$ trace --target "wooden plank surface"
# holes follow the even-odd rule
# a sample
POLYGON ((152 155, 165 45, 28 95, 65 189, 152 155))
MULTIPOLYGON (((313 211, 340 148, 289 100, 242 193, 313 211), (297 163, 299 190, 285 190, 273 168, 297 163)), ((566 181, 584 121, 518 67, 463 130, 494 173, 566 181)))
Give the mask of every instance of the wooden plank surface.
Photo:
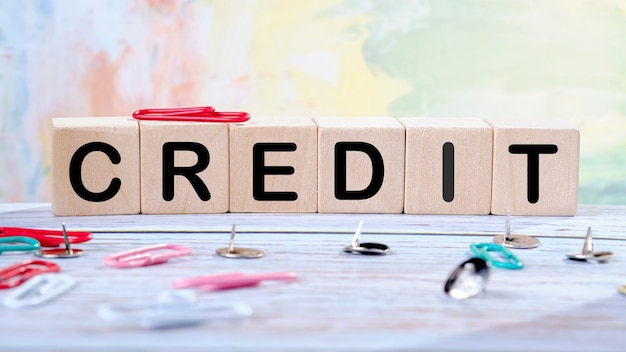
MULTIPOLYGON (((580 206, 576 217, 512 217, 512 232, 538 234, 542 244, 538 249, 514 251, 527 265, 520 271, 493 270, 487 291, 472 299, 457 301, 442 294, 443 283, 455 266, 468 257, 470 242, 489 242, 493 234, 503 232, 503 216, 450 216, 391 214, 265 214, 141 215, 89 217, 53 217, 48 204, 0 206, 0 225, 52 228, 64 221, 70 229, 100 230, 92 241, 75 246, 86 251, 84 258, 59 260, 63 272, 80 280, 78 286, 51 304, 27 310, 0 309, 0 350, 92 351, 97 350, 301 350, 389 350, 530 351, 621 351, 626 341, 626 297, 617 292, 618 285, 625 284, 624 267, 626 255, 626 206, 580 206), (169 290, 172 279, 233 271, 255 272, 296 271, 300 279, 294 283, 267 284, 254 288, 201 294, 200 299, 214 302, 233 301, 249 304, 255 311, 251 317, 227 323, 217 322, 179 329, 149 330, 135 326, 117 325, 98 319, 97 305, 155 299, 160 292, 169 290), (155 266, 124 270, 106 267, 101 263, 104 255, 141 246, 172 241, 191 247, 195 253, 189 258, 155 266), (587 225, 594 228, 596 250, 614 250, 614 259, 608 264, 590 264, 567 261, 563 255, 581 250, 587 225), (354 256, 341 253, 361 219, 365 219, 362 240, 389 244, 392 252, 384 257, 354 256), (215 249, 226 246, 232 223, 238 224, 237 246, 261 248, 267 256, 256 260, 230 260, 215 256, 215 249)), ((32 257, 27 254, 0 254, 0 268, 32 257)), ((4 290, 0 292, 0 300, 8 293, 4 290)))

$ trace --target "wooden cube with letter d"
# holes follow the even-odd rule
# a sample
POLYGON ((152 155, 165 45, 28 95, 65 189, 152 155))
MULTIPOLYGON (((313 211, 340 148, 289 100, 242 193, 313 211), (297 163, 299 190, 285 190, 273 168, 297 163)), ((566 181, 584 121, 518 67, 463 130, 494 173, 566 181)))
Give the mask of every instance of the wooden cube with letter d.
POLYGON ((403 212, 405 142, 405 129, 396 119, 389 117, 322 117, 314 119, 318 126, 318 213, 399 213, 403 212))

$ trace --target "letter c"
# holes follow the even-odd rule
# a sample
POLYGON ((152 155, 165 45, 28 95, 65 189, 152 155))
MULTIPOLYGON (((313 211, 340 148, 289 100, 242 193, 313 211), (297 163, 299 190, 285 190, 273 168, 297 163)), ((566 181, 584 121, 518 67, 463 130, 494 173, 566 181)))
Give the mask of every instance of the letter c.
POLYGON ((87 189, 84 184, 82 178, 82 165, 86 157, 89 153, 98 151, 105 153, 113 164, 118 164, 122 161, 119 153, 114 147, 109 144, 101 142, 91 142, 80 146, 72 156, 69 167, 69 173, 70 183, 73 189, 78 196, 83 199, 92 202, 103 202, 111 199, 118 193, 121 187, 121 180, 117 177, 112 179, 108 187, 102 192, 93 192, 87 189))

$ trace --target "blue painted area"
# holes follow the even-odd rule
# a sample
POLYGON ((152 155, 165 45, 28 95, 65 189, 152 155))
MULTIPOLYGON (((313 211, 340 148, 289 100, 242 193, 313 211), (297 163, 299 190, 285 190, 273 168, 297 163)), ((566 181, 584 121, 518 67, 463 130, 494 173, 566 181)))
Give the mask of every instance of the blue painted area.
POLYGON ((52 1, 50 0, 38 0, 36 4, 36 8, 38 13, 45 16, 49 16, 53 14, 54 12, 54 6, 52 1))
POLYGON ((22 51, 16 57, 14 69, 17 73, 14 78, 12 84, 12 103, 9 110, 9 114, 7 124, 9 131, 16 130, 20 128, 23 125, 30 100, 29 97, 29 91, 27 79, 25 71, 27 66, 27 57, 26 53, 22 51))

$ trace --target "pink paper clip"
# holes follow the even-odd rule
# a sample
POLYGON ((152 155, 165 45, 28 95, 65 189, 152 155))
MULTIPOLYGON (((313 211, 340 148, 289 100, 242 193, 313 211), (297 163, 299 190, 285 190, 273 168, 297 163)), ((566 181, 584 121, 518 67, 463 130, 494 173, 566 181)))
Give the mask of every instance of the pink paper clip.
POLYGON ((128 268, 161 264, 166 262, 171 258, 188 255, 192 252, 190 248, 177 244, 157 244, 108 255, 103 258, 103 261, 105 265, 118 268, 128 268), (170 250, 163 253, 155 253, 159 250, 170 250))
POLYGON ((219 112, 209 105, 205 107, 171 108, 143 109, 135 111, 132 115, 134 119, 141 120, 175 121, 215 122, 244 122, 250 120, 250 115, 245 112, 219 112))
POLYGON ((213 275, 180 279, 174 280, 171 285, 175 288, 185 288, 196 287, 202 290, 209 291, 223 290, 230 289, 255 286, 259 284, 263 281, 272 280, 283 280, 292 281, 297 279, 297 274, 294 272, 277 272, 253 274, 248 275, 240 272, 217 274, 213 275))

